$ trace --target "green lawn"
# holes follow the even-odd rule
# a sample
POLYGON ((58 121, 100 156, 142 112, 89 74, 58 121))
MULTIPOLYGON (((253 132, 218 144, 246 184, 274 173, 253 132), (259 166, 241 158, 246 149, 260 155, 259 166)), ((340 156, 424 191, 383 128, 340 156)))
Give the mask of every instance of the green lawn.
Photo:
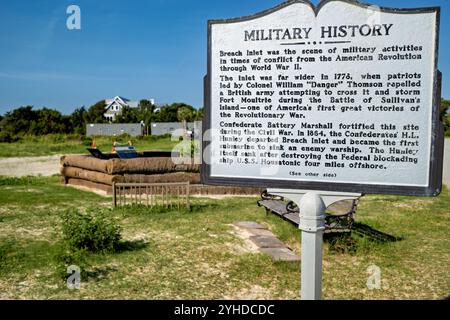
MULTIPOLYGON (((0 143, 0 157, 16 157, 43 156, 57 154, 79 154, 86 153, 86 148, 91 146, 91 140, 88 138, 81 138, 76 135, 49 135, 38 137, 26 137, 17 142, 9 143, 0 143)), ((145 136, 147 137, 131 138, 133 144, 138 151, 158 150, 159 151, 170 151, 178 142, 172 141, 170 137, 145 136)), ((114 137, 97 137, 96 140, 97 147, 104 152, 111 152, 113 141, 116 139, 119 144, 126 144, 129 140, 124 137, 112 138, 114 137)))
MULTIPOLYGON (((88 256, 89 268, 86 277, 82 278, 81 290, 68 290, 59 275, 62 271, 55 258, 59 251, 62 236, 60 214, 67 208, 109 210, 111 199, 59 185, 57 177, 43 178, 0 179, 0 298, 23 299, 218 299, 226 298, 263 299, 297 299, 299 290, 299 263, 274 262, 263 254, 246 252, 243 240, 235 236, 229 224, 238 220, 253 220, 265 225, 299 254, 301 236, 296 228, 274 216, 266 216, 263 209, 256 207, 255 198, 234 198, 219 200, 192 198, 193 207, 191 211, 174 211, 152 212, 144 208, 130 208, 110 210, 110 217, 117 220, 122 228, 123 239, 132 245, 129 250, 113 254, 92 254, 88 256)), ((438 198, 421 198, 386 196, 367 196, 361 200, 356 221, 403 239, 396 242, 379 243, 354 235, 352 247, 346 247, 343 241, 339 247, 343 250, 332 250, 326 241, 324 248, 324 260, 323 291, 325 299, 442 299, 450 294, 450 231, 450 193, 446 189, 438 198), (381 268, 382 287, 379 291, 366 289, 367 269, 373 263, 381 268)))

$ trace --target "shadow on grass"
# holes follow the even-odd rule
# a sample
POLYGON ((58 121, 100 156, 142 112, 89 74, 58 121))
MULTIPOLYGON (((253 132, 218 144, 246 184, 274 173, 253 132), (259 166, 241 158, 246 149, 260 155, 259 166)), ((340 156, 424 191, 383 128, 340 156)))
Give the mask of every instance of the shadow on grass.
POLYGON ((108 266, 104 267, 92 267, 89 261, 91 257, 105 256, 110 257, 117 254, 141 250, 147 247, 148 243, 143 240, 134 240, 130 241, 120 241, 116 246, 114 252, 92 253, 80 250, 68 255, 57 256, 57 261, 61 264, 58 269, 62 277, 67 280, 68 275, 65 268, 69 265, 75 265, 80 267, 82 271, 82 278, 89 280, 96 281, 102 280, 111 273, 118 271, 117 268, 108 266))
POLYGON ((369 240, 375 242, 394 242, 402 240, 402 238, 400 237, 394 236, 375 229, 365 224, 358 222, 353 222, 352 232, 360 236, 366 237, 369 240))
POLYGON ((339 233, 330 233, 324 235, 324 240, 328 242, 329 244, 330 251, 341 253, 355 253, 358 249, 363 247, 368 248, 371 244, 375 244, 393 242, 402 241, 401 237, 394 236, 375 229, 365 224, 358 222, 354 222, 352 226, 351 232, 339 233))
POLYGON ((178 213, 182 214, 187 213, 199 213, 207 211, 214 210, 220 207, 220 204, 208 203, 204 204, 196 203, 190 205, 189 209, 182 205, 181 204, 179 208, 176 204, 170 207, 160 205, 156 205, 151 207, 143 204, 130 204, 119 207, 114 209, 115 210, 123 212, 127 214, 137 215, 142 214, 155 214, 178 213))
POLYGON ((213 203, 209 203, 207 204, 192 204, 190 207, 190 211, 193 212, 204 212, 204 211, 217 209, 221 206, 219 204, 213 203))
POLYGON ((104 278, 110 274, 110 273, 118 271, 119 270, 113 267, 105 267, 103 268, 95 268, 92 270, 87 270, 83 272, 83 276, 87 278, 88 282, 89 280, 98 281, 104 278))
POLYGON ((147 247, 148 245, 148 243, 143 240, 134 240, 130 241, 119 241, 121 242, 117 245, 116 252, 117 253, 121 253, 130 251, 134 251, 141 250, 147 247))
MULTIPOLYGON (((141 250, 147 247, 148 243, 143 240, 133 240, 131 241, 120 241, 115 250, 114 254, 118 254, 126 252, 136 251, 141 250)), ((101 280, 109 275, 110 273, 118 271, 118 269, 114 267, 108 267, 95 268, 91 270, 86 270, 83 275, 89 280, 97 281, 101 280)))

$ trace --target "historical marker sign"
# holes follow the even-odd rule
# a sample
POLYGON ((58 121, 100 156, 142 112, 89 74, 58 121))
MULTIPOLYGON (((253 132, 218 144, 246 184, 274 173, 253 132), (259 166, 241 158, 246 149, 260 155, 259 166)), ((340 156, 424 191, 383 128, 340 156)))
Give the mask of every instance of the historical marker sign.
POLYGON ((204 128, 210 135, 204 146, 205 162, 202 175, 205 183, 357 192, 420 195, 436 195, 441 191, 442 153, 443 135, 438 113, 440 98, 437 64, 439 8, 409 9, 392 9, 372 7, 354 1, 324 0, 316 9, 309 1, 289 1, 273 9, 251 16, 237 19, 209 21, 208 40, 208 74, 205 80, 205 113, 204 128))

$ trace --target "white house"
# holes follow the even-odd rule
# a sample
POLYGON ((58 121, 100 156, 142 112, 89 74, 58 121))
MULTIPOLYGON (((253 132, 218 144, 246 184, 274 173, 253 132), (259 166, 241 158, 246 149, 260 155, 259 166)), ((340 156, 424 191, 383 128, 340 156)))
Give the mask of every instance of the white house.
MULTIPOLYGON (((121 113, 123 108, 123 107, 127 106, 131 108, 139 108, 139 102, 137 101, 132 101, 126 98, 119 96, 114 97, 116 98, 110 99, 106 99, 105 102, 105 108, 104 117, 110 121, 114 121, 117 115, 121 113)), ((153 105, 154 103, 154 99, 149 99, 149 100, 153 105)))

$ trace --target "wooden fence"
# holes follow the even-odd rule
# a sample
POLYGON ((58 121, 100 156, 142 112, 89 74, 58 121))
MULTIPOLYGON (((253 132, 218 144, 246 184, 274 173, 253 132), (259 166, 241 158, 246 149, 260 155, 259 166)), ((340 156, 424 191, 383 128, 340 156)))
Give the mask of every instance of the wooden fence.
POLYGON ((160 206, 171 208, 176 207, 180 208, 184 206, 189 209, 190 206, 189 201, 189 186, 190 186, 189 182, 183 182, 179 183, 113 183, 112 187, 113 195, 113 207, 131 205, 133 204, 151 206, 149 207, 160 206))

